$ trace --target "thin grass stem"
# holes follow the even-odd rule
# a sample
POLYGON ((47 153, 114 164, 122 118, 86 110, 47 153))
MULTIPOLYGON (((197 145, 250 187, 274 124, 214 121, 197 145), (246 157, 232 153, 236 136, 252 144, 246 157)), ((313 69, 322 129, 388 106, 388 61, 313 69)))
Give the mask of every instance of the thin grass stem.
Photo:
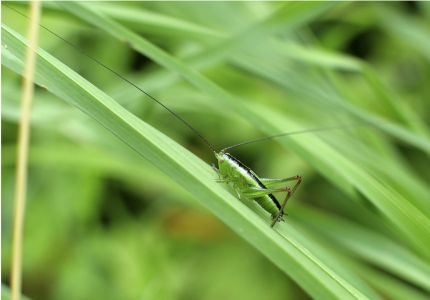
POLYGON ((37 45, 39 22, 40 18, 41 6, 39 1, 31 1, 30 8, 31 14, 30 19, 28 36, 29 44, 26 54, 25 69, 23 79, 21 106, 21 117, 19 125, 17 155, 17 163, 15 187, 14 210, 13 236, 12 255, 11 284, 11 300, 19 300, 21 297, 22 273, 22 250, 23 238, 24 218, 26 194, 27 178, 27 167, 30 132, 31 107, 34 90, 34 76, 36 55, 35 50, 37 45))

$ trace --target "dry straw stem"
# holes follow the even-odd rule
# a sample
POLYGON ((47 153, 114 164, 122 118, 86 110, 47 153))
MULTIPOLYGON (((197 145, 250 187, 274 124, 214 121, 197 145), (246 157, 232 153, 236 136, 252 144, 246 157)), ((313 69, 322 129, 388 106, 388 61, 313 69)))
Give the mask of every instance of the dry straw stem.
POLYGON ((31 106, 33 95, 34 87, 33 83, 34 79, 35 62, 36 56, 34 50, 37 46, 38 32, 41 6, 39 1, 32 1, 30 5, 31 12, 28 37, 29 43, 26 53, 25 71, 23 78, 23 89, 21 107, 21 117, 19 127, 18 140, 17 166, 15 188, 14 211, 13 238, 11 288, 12 300, 16 300, 20 299, 21 291, 21 281, 22 250, 23 230, 25 203, 26 192, 27 170, 28 151, 30 134, 30 128, 31 106))

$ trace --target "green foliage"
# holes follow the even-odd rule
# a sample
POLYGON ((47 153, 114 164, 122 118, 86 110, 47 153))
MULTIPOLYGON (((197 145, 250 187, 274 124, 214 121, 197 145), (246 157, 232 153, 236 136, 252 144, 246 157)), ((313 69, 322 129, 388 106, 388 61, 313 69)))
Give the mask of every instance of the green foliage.
MULTIPOLYGON (((430 203, 429 170, 430 136, 426 117, 430 112, 428 79, 430 75, 426 36, 429 24, 428 5, 419 3, 413 14, 401 6, 367 3, 241 3, 110 3, 106 4, 46 3, 43 24, 90 55, 132 80, 187 120, 217 148, 264 135, 344 124, 345 129, 302 134, 239 148, 232 153, 264 177, 286 177, 301 173, 305 181, 288 205, 287 221, 270 229, 270 216, 253 203, 242 203, 222 185, 215 182, 216 176, 209 164, 215 161, 210 149, 172 115, 131 86, 41 28, 35 80, 39 86, 34 103, 24 258, 24 291, 29 297, 49 299, 99 298, 104 299, 217 299, 306 298, 305 294, 318 299, 424 299, 430 292, 430 203)), ((26 43, 22 33, 26 20, 6 6, 2 26, 3 101, 2 218, 4 238, 2 275, 7 276, 10 262, 11 201, 16 125, 19 114, 20 77, 26 43)))

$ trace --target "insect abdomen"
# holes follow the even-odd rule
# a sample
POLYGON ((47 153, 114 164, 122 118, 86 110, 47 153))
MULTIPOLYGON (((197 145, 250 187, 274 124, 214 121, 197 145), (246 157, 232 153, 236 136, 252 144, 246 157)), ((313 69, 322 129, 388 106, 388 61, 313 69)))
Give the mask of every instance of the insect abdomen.
POLYGON ((271 196, 267 195, 266 196, 255 198, 254 199, 264 210, 268 212, 274 217, 278 214, 280 210, 280 205, 278 208, 276 205, 270 197, 271 196))

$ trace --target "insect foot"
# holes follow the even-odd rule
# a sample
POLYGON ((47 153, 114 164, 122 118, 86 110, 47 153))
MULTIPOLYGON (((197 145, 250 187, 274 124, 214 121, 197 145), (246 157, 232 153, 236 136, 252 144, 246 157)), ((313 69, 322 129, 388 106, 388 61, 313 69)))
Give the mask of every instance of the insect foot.
POLYGON ((283 217, 284 215, 284 213, 283 212, 279 212, 277 215, 272 217, 272 220, 271 227, 274 227, 275 224, 281 221, 285 221, 283 217))

